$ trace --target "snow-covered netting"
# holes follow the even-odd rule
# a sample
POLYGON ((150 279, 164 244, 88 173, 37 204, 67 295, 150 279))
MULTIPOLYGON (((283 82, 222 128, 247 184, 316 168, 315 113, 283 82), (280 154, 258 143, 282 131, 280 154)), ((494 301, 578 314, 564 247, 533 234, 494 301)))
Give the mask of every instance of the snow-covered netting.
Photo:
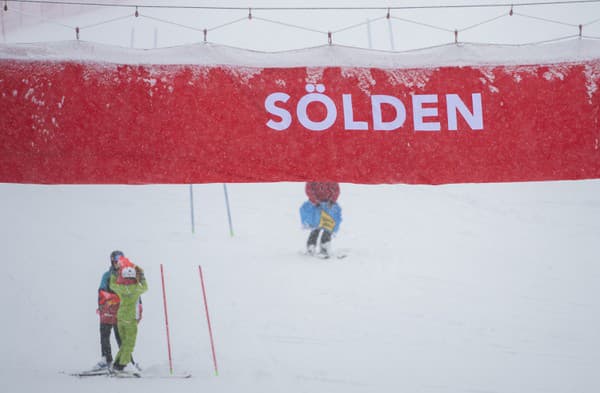
POLYGON ((209 45, 143 51, 119 49, 76 42, 38 45, 7 45, 0 47, 0 103, 5 114, 0 118, 0 181, 18 183, 111 183, 115 184, 295 181, 317 179, 359 183, 400 183, 423 184, 583 179, 600 177, 599 108, 600 53, 598 42, 572 41, 543 47, 450 46, 411 53, 385 53, 331 46, 274 54, 259 53, 209 45))

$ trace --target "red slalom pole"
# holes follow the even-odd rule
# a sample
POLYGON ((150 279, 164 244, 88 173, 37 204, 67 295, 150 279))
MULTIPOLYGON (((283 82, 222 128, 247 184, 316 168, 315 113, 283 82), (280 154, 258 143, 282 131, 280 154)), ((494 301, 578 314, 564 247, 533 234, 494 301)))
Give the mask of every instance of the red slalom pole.
POLYGON ((211 345, 213 361, 215 370, 215 375, 218 376, 218 369, 215 350, 213 337, 211 325, 208 308, 205 288, 202 269, 199 264, 199 272, 202 289, 203 296, 208 327, 211 345))
POLYGON ((173 369, 171 351, 170 337, 169 328, 168 316, 167 305, 165 285, 164 275, 163 264, 160 264, 161 276, 163 299, 164 310, 166 330, 167 342, 168 352, 169 364, 170 374, 173 375, 173 369))

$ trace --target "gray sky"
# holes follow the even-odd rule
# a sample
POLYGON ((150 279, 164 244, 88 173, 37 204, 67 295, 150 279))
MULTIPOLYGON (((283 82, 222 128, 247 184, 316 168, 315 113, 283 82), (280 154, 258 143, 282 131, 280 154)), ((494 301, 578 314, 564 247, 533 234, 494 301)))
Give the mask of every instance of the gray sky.
POLYGON ((438 0, 404 2, 380 1, 305 0, 301 1, 182 1, 112 1, 100 0, 93 3, 163 5, 193 5, 231 7, 253 7, 252 19, 248 18, 248 10, 207 10, 139 8, 140 17, 135 18, 133 8, 48 5, 8 2, 9 9, 0 13, 2 25, 2 41, 6 43, 41 41, 59 41, 76 39, 75 27, 80 27, 80 39, 89 41, 126 47, 146 48, 174 46, 204 41, 203 29, 207 29, 207 40, 215 43, 262 51, 280 51, 328 44, 328 32, 332 32, 331 38, 334 44, 384 50, 407 50, 453 43, 458 29, 458 41, 465 42, 508 44, 523 44, 557 39, 579 34, 578 24, 583 24, 583 35, 600 38, 600 3, 533 6, 515 6, 513 16, 509 15, 511 3, 498 0, 460 1, 438 0), (393 10, 387 20, 387 10, 260 10, 256 7, 379 7, 448 5, 507 4, 501 7, 393 10))

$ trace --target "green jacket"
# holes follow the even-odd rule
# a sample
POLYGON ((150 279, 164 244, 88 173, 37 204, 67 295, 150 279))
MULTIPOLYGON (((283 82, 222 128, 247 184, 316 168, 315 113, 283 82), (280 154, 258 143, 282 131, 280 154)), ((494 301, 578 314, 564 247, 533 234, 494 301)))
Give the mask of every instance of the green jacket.
POLYGON ((110 280, 110 288, 120 297, 120 305, 117 314, 117 319, 118 323, 136 322, 136 310, 138 299, 142 293, 146 292, 148 288, 146 278, 142 279, 141 283, 133 284, 129 285, 117 284, 117 279, 116 275, 111 275, 110 280))

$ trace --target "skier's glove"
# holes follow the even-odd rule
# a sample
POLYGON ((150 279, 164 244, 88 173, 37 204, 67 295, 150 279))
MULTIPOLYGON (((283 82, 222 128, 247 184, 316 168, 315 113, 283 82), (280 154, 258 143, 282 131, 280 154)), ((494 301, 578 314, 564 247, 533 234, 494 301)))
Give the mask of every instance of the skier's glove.
POLYGON ((143 269, 141 268, 142 267, 136 266, 136 278, 138 282, 142 282, 144 279, 145 278, 143 269))

